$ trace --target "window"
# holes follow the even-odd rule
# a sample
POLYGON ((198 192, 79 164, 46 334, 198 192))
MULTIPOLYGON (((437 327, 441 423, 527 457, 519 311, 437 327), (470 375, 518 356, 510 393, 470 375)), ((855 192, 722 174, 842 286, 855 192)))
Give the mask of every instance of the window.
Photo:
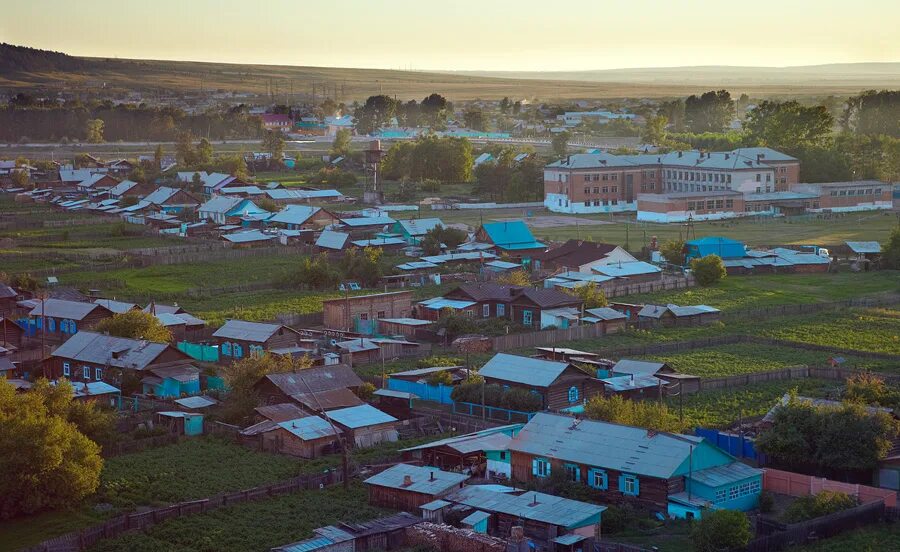
POLYGON ((586 195, 590 194, 590 189, 589 187, 585 187, 584 190, 584 194, 586 195))
POLYGON ((696 206, 696 204, 694 201, 691 201, 687 202, 687 209, 690 210, 695 210, 696 206))
POLYGON ((532 311, 530 310, 523 310, 523 324, 526 326, 531 326, 533 322, 532 317, 532 311))
POLYGON ((620 491, 624 494, 635 496, 639 496, 639 484, 637 476, 628 474, 624 474, 620 476, 620 491))
POLYGON ((713 200, 707 200, 706 203, 706 208, 712 210, 710 209, 714 209, 715 201, 713 200))
POLYGON ((617 174, 612 174, 611 176, 611 180, 613 181, 617 181, 617 174))
POLYGON ((755 176, 756 183, 757 182, 761 182, 761 174, 759 173, 758 172, 755 176))
POLYGON ((62 365, 62 370, 63 376, 68 377, 70 376, 71 372, 70 363, 66 362, 65 361, 62 365))
POLYGON ((593 193, 596 194, 598 194, 600 190, 600 188, 598 187, 594 187, 593 189, 593 193))
POLYGON ((221 346, 221 352, 223 356, 231 356, 232 353, 231 348, 231 344, 227 342, 223 342, 221 346))
POLYGON ((506 460, 507 458, 507 452, 505 451, 500 451, 499 456, 500 460, 506 460))
POLYGON ((608 181, 608 176, 610 175, 604 174, 603 173, 602 180, 604 181, 608 181))
POLYGON ((535 458, 533 461, 533 475, 544 478, 545 477, 549 477, 551 473, 551 467, 550 463, 547 459, 539 458, 535 458))
POLYGON ((377 315, 379 319, 382 319, 386 317, 386 315, 385 311, 378 311, 377 315))
POLYGON ((483 317, 487 319, 490 315, 490 304, 484 304, 483 307, 483 317))
POLYGON ((90 380, 90 376, 91 372, 90 371, 90 367, 84 365, 83 370, 83 379, 86 380, 90 380))
POLYGON ((579 391, 577 386, 571 386, 568 391, 568 399, 569 403, 576 403, 579 398, 579 391))
POLYGON ((730 174, 725 176, 728 184, 730 184, 732 182, 732 178, 730 174))
POLYGON ((725 207, 730 209, 733 208, 733 200, 731 199, 726 199, 725 202, 725 207))
POLYGON ((590 207, 591 203, 590 201, 585 201, 584 204, 585 207, 590 207))
POLYGON ((766 182, 771 182, 771 176, 770 174, 766 174, 766 182))
POLYGON ((716 208, 719 209, 723 208, 724 203, 723 200, 716 200, 715 203, 716 208))
POLYGON ((604 490, 608 489, 608 475, 604 470, 596 468, 589 469, 588 482, 589 486, 600 490, 604 490))
POLYGON ((575 464, 566 463, 564 466, 566 474, 566 479, 569 481, 576 482, 580 481, 580 467, 575 464))
POLYGON ((499 317, 505 316, 505 304, 499 303, 497 304, 496 305, 496 315, 499 317))
POLYGON ((602 189, 602 193, 606 194, 607 192, 608 194, 608 187, 603 187, 602 189))
POLYGON ((97 367, 96 369, 95 367, 95 380, 101 381, 103 379, 102 377, 103 375, 102 368, 97 367))
POLYGON ((612 193, 617 193, 617 188, 618 187, 614 186, 610 188, 612 193))
POLYGON ((243 350, 241 345, 237 343, 234 343, 232 347, 233 357, 236 358, 242 358, 243 356, 243 350))
POLYGON ((363 320, 364 321, 368 320, 368 313, 361 313, 357 316, 359 316, 359 320, 363 320))

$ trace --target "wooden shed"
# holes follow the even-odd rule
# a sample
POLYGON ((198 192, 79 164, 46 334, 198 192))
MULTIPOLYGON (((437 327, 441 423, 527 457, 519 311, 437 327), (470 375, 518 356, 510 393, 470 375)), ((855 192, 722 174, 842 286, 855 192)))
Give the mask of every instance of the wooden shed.
POLYGON ((368 487, 369 503, 372 505, 391 509, 418 513, 418 507, 462 488, 464 482, 469 479, 468 475, 443 471, 436 468, 416 466, 407 464, 398 464, 365 480, 364 484, 368 487))

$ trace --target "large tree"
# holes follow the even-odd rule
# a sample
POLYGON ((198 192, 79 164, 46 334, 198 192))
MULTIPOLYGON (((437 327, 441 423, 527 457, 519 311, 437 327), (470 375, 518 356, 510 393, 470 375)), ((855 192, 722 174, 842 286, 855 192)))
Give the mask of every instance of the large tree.
POLYGON ((85 131, 86 141, 90 143, 102 143, 104 140, 104 121, 98 118, 88 120, 85 125, 85 131))
POLYGON ((337 132, 333 141, 330 152, 332 156, 347 156, 350 152, 351 148, 352 132, 348 129, 339 129, 337 132))
POLYGON ((900 139, 900 90, 882 91, 870 90, 848 99, 841 123, 845 130, 865 134, 876 135, 881 134, 900 139))
POLYGON ((568 150, 568 144, 570 137, 569 131, 563 131, 554 135, 551 143, 554 154, 559 158, 566 157, 568 150))
POLYGON ((685 118, 688 129, 694 132, 721 132, 726 129, 735 115, 735 108, 729 92, 725 90, 705 92, 701 96, 691 95, 685 100, 685 118))
POLYGON ((262 146, 264 150, 272 156, 272 161, 277 164, 281 164, 284 151, 284 138, 281 132, 269 130, 264 136, 262 146))
POLYGON ((826 145, 830 139, 835 120, 824 106, 805 107, 795 101, 780 102, 772 101, 764 101, 748 113, 748 118, 744 126, 754 141, 767 146, 778 148, 826 145))
POLYGON ((97 326, 97 330, 115 336, 164 343, 171 341, 172 335, 168 328, 164 326, 156 316, 139 310, 130 310, 124 313, 117 314, 100 322, 97 326))
MULTIPOLYGON (((258 396, 254 387, 264 376, 275 373, 298 372, 311 367, 313 362, 308 356, 294 357, 283 355, 271 355, 267 353, 260 356, 254 356, 246 357, 225 367, 224 372, 224 377, 229 389, 228 395, 224 403, 223 418, 227 421, 238 424, 246 423, 253 414, 253 410, 258 404, 258 396)), ((297 375, 302 378, 302 373, 297 375)))
POLYGON ((382 127, 387 126, 391 119, 396 115, 397 107, 397 101, 389 96, 383 95, 376 95, 368 98, 364 105, 358 107, 354 113, 354 121, 357 131, 361 134, 369 134, 382 127))
POLYGON ((446 122, 449 110, 449 105, 446 99, 439 94, 434 93, 423 99, 420 105, 421 119, 433 130, 443 130, 446 126, 446 122))
POLYGON ((38 392, 17 393, 12 385, 0 378, 0 469, 4 475, 0 480, 0 517, 7 518, 22 514, 29 514, 45 509, 74 505, 98 489, 103 462, 100 456, 100 447, 81 432, 78 426, 61 413, 72 403, 72 387, 63 381, 60 385, 61 393, 46 394, 40 390, 47 383, 42 383, 38 392))

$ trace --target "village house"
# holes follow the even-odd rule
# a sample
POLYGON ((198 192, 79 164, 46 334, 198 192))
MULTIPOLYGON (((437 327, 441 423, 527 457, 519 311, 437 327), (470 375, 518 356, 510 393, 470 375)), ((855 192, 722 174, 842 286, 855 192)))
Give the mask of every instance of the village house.
POLYGON ((357 448, 368 448, 382 442, 395 442, 400 438, 397 430, 398 420, 392 416, 379 410, 370 404, 361 405, 327 411, 323 415, 335 423, 347 436, 350 441, 354 443, 357 448))
POLYGON ((520 356, 503 353, 498 353, 477 372, 489 384, 498 384, 507 388, 519 388, 538 395, 542 398, 542 408, 550 410, 564 410, 576 412, 583 408, 583 404, 592 397, 603 393, 603 383, 569 362, 561 362, 520 356))
POLYGON ((183 392, 194 391, 199 392, 199 371, 191 365, 193 358, 168 344, 118 337, 82 330, 72 336, 64 343, 54 350, 44 362, 45 370, 52 380, 64 377, 72 381, 86 382, 103 381, 121 388, 124 375, 143 377, 157 370, 174 370, 171 374, 164 372, 153 376, 160 380, 161 389, 177 389, 177 395, 165 392, 156 396, 179 396, 183 392), (188 378, 184 375, 190 371, 194 373, 194 377, 188 378), (186 365, 193 370, 181 370, 186 365), (187 382, 197 380, 196 386, 187 382), (182 383, 188 383, 188 387, 182 387, 182 383))
POLYGON ((585 309, 581 322, 585 324, 602 325, 604 334, 618 333, 625 330, 627 325, 627 315, 609 307, 599 307, 591 309, 585 309))
POLYGON ((599 492, 604 502, 617 504, 628 502, 666 511, 671 515, 684 518, 700 518, 706 509, 726 509, 749 510, 756 507, 762 484, 762 471, 743 464, 722 450, 700 437, 668 433, 592 420, 580 420, 558 414, 537 413, 510 443, 512 480, 524 483, 549 477, 560 470, 571 481, 586 485, 599 492))
POLYGON ((405 464, 398 464, 364 480, 368 490, 369 502, 372 506, 417 513, 420 506, 445 496, 463 487, 463 483, 469 479, 469 475, 442 471, 436 468, 424 467, 405 464))
POLYGON ((475 234, 475 241, 492 245, 495 252, 505 254, 527 266, 530 264, 532 258, 546 251, 546 245, 536 239, 527 225, 522 220, 515 220, 482 224, 475 234))
POLYGON ((332 365, 316 366, 296 372, 269 374, 263 377, 253 386, 258 395, 261 405, 274 405, 288 403, 299 405, 311 394, 320 396, 324 393, 346 389, 354 391, 360 388, 363 382, 349 366, 341 364, 332 365))
POLYGON ((15 321, 6 317, 0 317, 0 346, 8 350, 16 350, 23 348, 26 331, 15 321))
POLYGON ((425 307, 417 310, 419 317, 428 320, 438 320, 444 307, 462 311, 467 316, 478 318, 506 318, 527 327, 544 328, 550 326, 567 327, 569 323, 564 323, 547 311, 568 308, 579 312, 583 303, 578 297, 553 289, 542 289, 486 283, 479 284, 464 284, 450 291, 433 303, 422 302, 418 305, 425 307), (445 304, 441 300, 455 302, 445 304))
POLYGON ((431 230, 439 226, 444 226, 443 222, 438 218, 427 218, 423 219, 411 219, 399 220, 395 222, 392 228, 392 232, 399 235, 404 242, 410 245, 419 245, 422 239, 431 230))
POLYGON ((343 298, 323 300, 324 327, 331 329, 347 330, 369 335, 373 334, 377 324, 377 320, 387 318, 408 318, 412 312, 412 290, 357 296, 347 296, 343 298))
POLYGON ((171 333, 173 342, 186 341, 194 341, 200 338, 201 335, 206 327, 206 322, 188 313, 182 313, 174 314, 165 312, 161 312, 154 315, 162 325, 168 329, 171 333))
POLYGON ((162 398, 177 398, 182 396, 199 394, 201 390, 199 374, 200 370, 189 364, 181 364, 166 366, 150 367, 146 369, 147 375, 141 381, 144 394, 162 398))
POLYGON ((140 307, 134 303, 118 301, 113 299, 98 298, 93 301, 93 303, 101 306, 116 314, 123 314, 133 310, 140 310, 140 307))
POLYGON ((108 309, 98 304, 49 298, 38 302, 29 313, 29 317, 36 323, 41 333, 41 338, 53 343, 64 341, 70 336, 80 331, 92 329, 104 319, 112 317, 114 313, 108 309))
POLYGON ((448 438, 401 450, 403 461, 419 461, 422 465, 438 467, 443 470, 485 475, 489 474, 509 476, 508 444, 525 424, 511 424, 448 438))
POLYGON ((119 181, 111 175, 103 173, 92 173, 90 176, 81 181, 76 184, 76 191, 83 193, 91 193, 105 191, 113 187, 119 183, 119 181))
POLYGON ((17 310, 17 303, 20 299, 20 294, 13 288, 5 284, 0 284, 0 316, 14 316, 17 310))
POLYGON ((264 221, 267 226, 275 226, 285 228, 289 230, 320 230, 325 227, 337 222, 337 216, 323 208, 300 205, 288 205, 282 210, 273 214, 264 221))
POLYGON ((637 261, 638 260, 621 247, 613 244, 600 243, 583 240, 570 239, 560 246, 551 248, 535 257, 535 268, 553 271, 563 270, 572 272, 591 273, 595 266, 607 265, 620 262, 624 263, 637 261))
POLYGON ((142 198, 143 201, 157 207, 164 213, 173 214, 181 213, 195 210, 202 202, 191 193, 181 188, 174 188, 162 186, 156 189, 152 192, 142 198))
POLYGON ((240 432, 242 443, 256 445, 260 450, 310 459, 316 458, 330 453, 337 449, 338 433, 333 425, 324 419, 313 415, 304 414, 287 420, 264 420, 245 429, 240 432))
POLYGON ((287 133, 292 130, 293 123, 289 115, 283 114, 273 114, 265 113, 258 116, 261 118, 263 126, 266 130, 277 131, 287 133))
POLYGON ((383 232, 396 222, 393 218, 385 215, 373 216, 349 217, 341 218, 340 222, 343 227, 342 230, 346 231, 354 238, 366 238, 377 232, 383 232))
POLYGON ((329 230, 323 230, 317 239, 315 245, 319 251, 328 252, 339 252, 344 250, 347 246, 350 235, 346 233, 329 230))
MULTIPOLYGON (((247 185, 235 177, 227 174, 219 173, 213 173, 207 174, 199 173, 202 183, 203 191, 206 196, 211 196, 217 193, 224 188, 231 186, 240 187, 247 185)), ((192 180, 193 182, 193 176, 191 176, 192 180)))
POLYGON ((229 320, 212 334, 213 340, 219 345, 220 355, 223 360, 231 359, 238 360, 246 356, 258 356, 267 351, 292 347, 296 346, 300 338, 300 334, 295 330, 284 325, 236 320, 229 320))
POLYGON ((461 522, 478 532, 500 537, 509 537, 516 526, 522 527, 531 550, 562 550, 557 546, 580 543, 586 539, 594 539, 600 532, 602 514, 608 507, 560 497, 535 491, 500 489, 490 486, 470 485, 443 497, 446 501, 459 506, 468 507, 461 513, 469 515, 461 522))
POLYGON ((415 339, 424 332, 427 332, 432 323, 427 320, 422 320, 414 318, 402 317, 404 318, 386 318, 378 319, 378 330, 382 335, 393 336, 402 336, 408 339, 415 339))
POLYGON ((235 222, 240 223, 241 219, 246 216, 267 216, 269 213, 255 204, 252 200, 237 197, 217 196, 207 201, 198 208, 198 215, 201 220, 209 220, 217 224, 226 224, 235 222))
POLYGON ((293 187, 289 189, 266 189, 262 193, 278 205, 303 204, 308 204, 314 201, 339 202, 345 200, 344 195, 337 190, 331 189, 319 189, 293 187))

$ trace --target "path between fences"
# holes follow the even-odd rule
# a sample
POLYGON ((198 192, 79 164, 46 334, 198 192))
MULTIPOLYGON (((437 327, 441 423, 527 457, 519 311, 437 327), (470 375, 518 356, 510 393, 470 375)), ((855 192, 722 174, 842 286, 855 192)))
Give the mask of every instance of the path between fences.
POLYGON ((302 475, 286 480, 246 490, 219 494, 203 499, 187 501, 143 512, 133 512, 110 519, 103 523, 53 538, 25 550, 22 552, 77 552, 94 546, 102 540, 114 538, 130 531, 143 531, 167 520, 207 512, 218 508, 292 493, 304 490, 322 489, 343 482, 343 474, 338 470, 333 470, 326 473, 311 475, 302 475))

